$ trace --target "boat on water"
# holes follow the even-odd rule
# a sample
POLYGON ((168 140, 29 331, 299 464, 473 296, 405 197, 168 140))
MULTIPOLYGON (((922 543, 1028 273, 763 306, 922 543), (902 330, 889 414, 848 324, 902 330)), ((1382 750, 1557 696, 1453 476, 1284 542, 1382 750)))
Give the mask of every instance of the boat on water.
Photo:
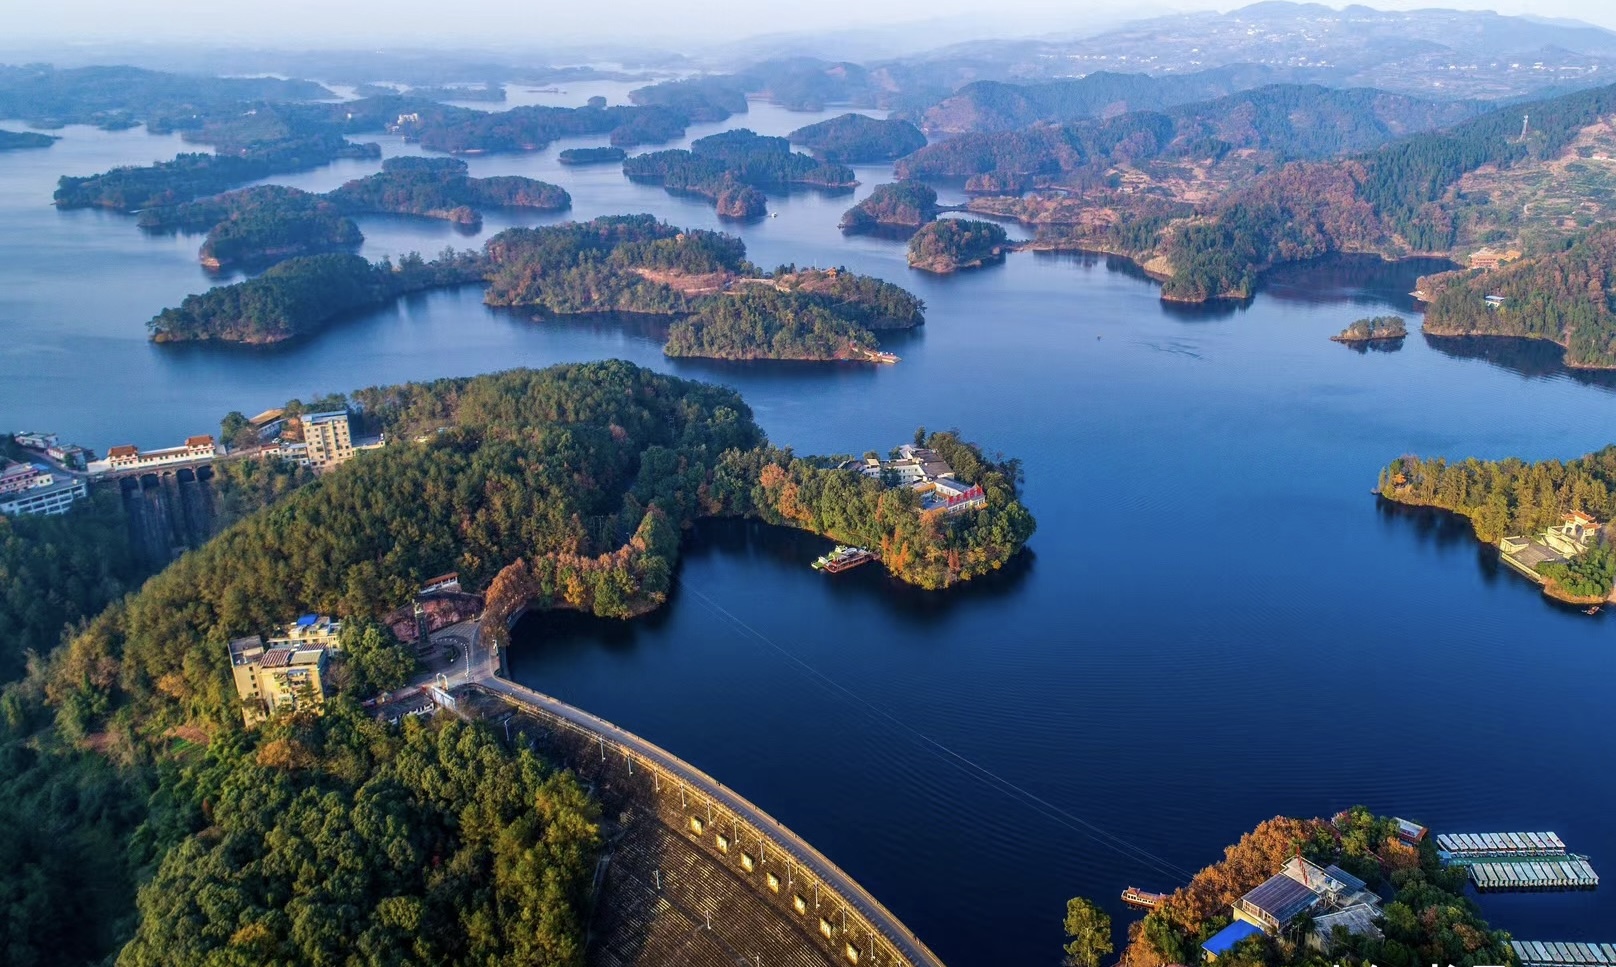
POLYGON ((875 554, 867 549, 845 545, 838 545, 829 553, 821 556, 812 563, 813 568, 831 573, 838 573, 875 559, 875 554))
POLYGON ((1121 898, 1125 904, 1145 909, 1155 909, 1161 906, 1167 899, 1167 895, 1146 891, 1130 886, 1122 892, 1121 898))
POLYGON ((1585 614, 1590 615, 1597 615, 1602 608, 1598 605, 1594 605, 1585 609, 1585 614))

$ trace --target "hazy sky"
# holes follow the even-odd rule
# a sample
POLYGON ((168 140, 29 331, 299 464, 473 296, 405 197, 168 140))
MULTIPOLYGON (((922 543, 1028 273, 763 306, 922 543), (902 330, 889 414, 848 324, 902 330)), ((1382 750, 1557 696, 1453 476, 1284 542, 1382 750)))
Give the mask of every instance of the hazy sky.
MULTIPOLYGON (((277 0, 0 0, 0 37, 18 41, 163 41, 209 37, 219 41, 269 45, 304 44, 321 47, 480 45, 535 48, 558 44, 613 40, 638 45, 690 45, 695 42, 721 43, 753 35, 801 30, 825 30, 941 18, 968 18, 983 25, 978 36, 1017 36, 1036 32, 1040 24, 1052 30, 1071 30, 1091 18, 1107 26, 1121 19, 1177 10, 1237 8, 1245 3, 1190 0, 997 0, 986 6, 993 19, 985 21, 982 0, 857 0, 823 5, 747 0, 277 0), (831 11, 820 20, 782 19, 774 14, 818 9, 831 11)), ((1382 8, 1451 7, 1574 18, 1616 29, 1616 1, 1596 0, 1379 0, 1368 5, 1382 8)))

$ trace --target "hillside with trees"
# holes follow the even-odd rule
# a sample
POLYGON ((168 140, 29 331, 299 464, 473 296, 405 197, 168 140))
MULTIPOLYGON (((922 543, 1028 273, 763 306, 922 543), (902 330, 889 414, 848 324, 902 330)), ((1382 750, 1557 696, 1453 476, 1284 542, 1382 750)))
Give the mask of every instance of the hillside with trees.
POLYGON ((483 278, 483 261, 474 253, 446 253, 430 263, 413 254, 394 265, 387 261, 374 265, 358 255, 336 254, 305 256, 284 261, 255 278, 189 296, 177 307, 164 310, 147 323, 153 342, 220 341, 263 345, 313 333, 345 315, 389 304, 403 294, 431 288, 475 283, 483 278))
POLYGON ((21 119, 34 126, 50 128, 73 124, 88 124, 111 130, 127 129, 142 121, 182 112, 191 114, 237 110, 251 102, 313 101, 335 97, 331 91, 311 81, 273 77, 215 77, 186 73, 171 73, 126 66, 97 66, 61 69, 45 63, 16 66, 0 65, 0 117, 21 119))
POLYGON ((628 154, 622 147, 604 146, 588 148, 570 148, 562 150, 557 157, 557 161, 564 165, 583 165, 607 163, 620 163, 628 154))
POLYGON ((1008 235, 1002 227, 985 221, 948 218, 931 222, 922 227, 910 240, 908 248, 908 262, 911 267, 937 273, 948 273, 964 269, 977 268, 1002 259, 1008 244, 1008 235))
POLYGON ((1443 336, 1472 335, 1506 336, 1546 340, 1565 348, 1565 366, 1576 368, 1616 369, 1616 226, 1605 226, 1581 235, 1567 249, 1527 258, 1487 272, 1470 271, 1446 273, 1421 279, 1420 288, 1430 302, 1422 325, 1426 333, 1443 336), (1502 300, 1496 304, 1488 301, 1491 296, 1502 300))
POLYGON ((926 146, 926 136, 912 124, 902 119, 881 120, 857 113, 850 113, 793 130, 787 137, 792 144, 800 145, 826 161, 847 164, 877 163, 895 160, 926 146))
POLYGON ((137 223, 150 231, 207 231, 198 256, 203 265, 216 269, 242 265, 263 265, 298 256, 355 250, 364 239, 357 225, 336 206, 322 196, 280 186, 265 185, 165 209, 149 209, 141 213, 137 223))
POLYGON ((1516 458, 1488 462, 1472 458, 1458 461, 1409 455, 1398 458, 1381 471, 1378 490, 1387 499, 1410 505, 1435 507, 1464 516, 1471 522, 1478 539, 1491 544, 1506 535, 1538 533, 1561 522, 1565 514, 1579 510, 1601 521, 1616 520, 1616 445, 1569 461, 1551 460, 1529 463, 1516 458))
POLYGON ((1399 340, 1405 338, 1407 334, 1406 322, 1399 316, 1378 316, 1363 318, 1356 320, 1340 333, 1330 338, 1334 341, 1348 343, 1357 343, 1386 340, 1399 340))
POLYGON ((904 230, 916 229, 936 218, 939 211, 936 191, 922 182, 909 180, 878 185, 867 197, 844 213, 839 226, 844 232, 858 232, 884 228, 904 230))

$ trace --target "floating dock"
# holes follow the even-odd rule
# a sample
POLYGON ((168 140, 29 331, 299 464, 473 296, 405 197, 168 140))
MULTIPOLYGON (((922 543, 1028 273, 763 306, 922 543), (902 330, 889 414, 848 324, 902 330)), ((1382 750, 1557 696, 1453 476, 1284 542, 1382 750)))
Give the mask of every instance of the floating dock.
POLYGON ((1478 890, 1561 890, 1592 889, 1598 885, 1599 878, 1585 857, 1568 854, 1556 858, 1479 860, 1468 863, 1470 878, 1478 890))
POLYGON ((1554 832, 1514 833, 1440 834, 1436 838, 1438 848, 1456 859, 1476 857, 1528 856, 1566 855, 1568 848, 1554 832))
POLYGON ((1522 967, 1616 967, 1616 944, 1573 942, 1568 943, 1527 941, 1512 941, 1511 946, 1522 967))

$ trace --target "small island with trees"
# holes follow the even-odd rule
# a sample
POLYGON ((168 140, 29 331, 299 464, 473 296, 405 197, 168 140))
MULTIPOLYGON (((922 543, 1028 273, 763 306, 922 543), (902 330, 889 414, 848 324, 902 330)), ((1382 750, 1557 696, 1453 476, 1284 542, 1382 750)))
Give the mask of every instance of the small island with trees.
POLYGON ((910 122, 898 119, 881 120, 857 113, 849 113, 794 130, 787 137, 790 142, 806 148, 824 160, 846 164, 858 164, 891 162, 926 146, 926 136, 910 122))
POLYGON ((983 266, 1003 260, 1008 244, 1008 235, 1002 227, 985 221, 948 218, 927 223, 911 238, 908 248, 908 263, 912 268, 942 274, 983 266))
POLYGON ((623 148, 615 146, 601 146, 599 147, 571 148, 562 150, 557 157, 559 163, 565 165, 584 165, 622 162, 628 154, 623 148))
POLYGON ((324 196, 347 213, 375 212, 414 215, 447 220, 466 227, 480 227, 482 217, 478 207, 514 208, 546 212, 566 211, 571 205, 570 195, 558 186, 522 176, 469 177, 467 163, 458 159, 403 156, 387 159, 378 174, 350 181, 324 196))
POLYGON ((1406 321, 1398 316, 1379 316, 1358 319, 1337 335, 1330 337, 1332 341, 1347 343, 1364 343, 1378 341, 1400 340, 1407 336, 1406 321))
POLYGON ((889 229, 901 231, 913 231, 936 219, 939 209, 936 190, 923 183, 911 179, 877 186, 871 194, 844 213, 839 226, 842 231, 851 233, 889 229))
POLYGON ((48 148, 59 139, 55 136, 49 135, 38 132, 22 132, 0 129, 0 151, 42 148, 48 148))

